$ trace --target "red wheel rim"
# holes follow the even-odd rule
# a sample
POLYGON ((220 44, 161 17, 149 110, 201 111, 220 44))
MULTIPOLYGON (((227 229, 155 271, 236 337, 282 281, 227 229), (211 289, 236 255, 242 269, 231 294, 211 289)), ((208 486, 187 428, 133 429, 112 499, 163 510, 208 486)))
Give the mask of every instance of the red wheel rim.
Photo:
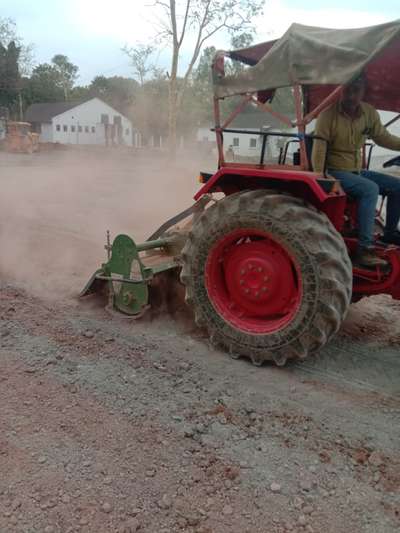
POLYGON ((226 235, 214 244, 207 259, 205 271, 205 282, 208 296, 218 313, 229 323, 239 330, 255 334, 266 334, 279 331, 291 322, 299 309, 302 296, 301 274, 297 263, 280 242, 266 232, 255 229, 238 229, 226 235))

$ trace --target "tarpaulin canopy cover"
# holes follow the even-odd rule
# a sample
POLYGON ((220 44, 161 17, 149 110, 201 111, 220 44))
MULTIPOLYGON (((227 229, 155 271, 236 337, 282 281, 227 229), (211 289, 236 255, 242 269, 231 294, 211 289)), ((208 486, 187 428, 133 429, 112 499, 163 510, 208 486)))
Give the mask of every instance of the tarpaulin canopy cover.
POLYGON ((400 19, 389 23, 363 28, 342 30, 322 28, 293 24, 281 39, 230 52, 226 55, 251 66, 237 75, 223 76, 214 75, 215 93, 217 97, 223 97, 254 92, 266 95, 271 94, 275 89, 302 84, 305 95, 307 111, 314 109, 336 86, 346 84, 364 71, 367 78, 367 91, 365 100, 381 110, 400 112, 400 19))

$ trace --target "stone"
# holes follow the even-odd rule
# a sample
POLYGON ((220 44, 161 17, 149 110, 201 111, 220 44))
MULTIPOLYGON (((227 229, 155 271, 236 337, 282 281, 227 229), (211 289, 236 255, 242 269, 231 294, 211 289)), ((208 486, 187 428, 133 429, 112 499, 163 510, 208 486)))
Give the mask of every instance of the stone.
POLYGON ((307 524, 307 520, 305 515, 300 515, 298 519, 298 524, 302 526, 305 526, 307 524))
POLYGON ((45 533, 55 533, 55 528, 53 526, 49 525, 45 527, 44 532, 45 533))
POLYGON ((38 461, 40 464, 44 464, 47 460, 46 457, 42 456, 41 455, 38 459, 38 461))
POLYGON ((270 490, 275 493, 279 493, 281 490, 281 485, 277 483, 273 482, 270 486, 270 490))
POLYGON ((94 336, 94 332, 90 330, 86 330, 83 334, 86 338, 93 338, 94 336))
POLYGON ((231 515, 233 514, 233 510, 232 506, 228 505, 225 505, 222 510, 222 513, 226 516, 231 515))
POLYGON ((304 504, 304 500, 303 499, 299 497, 295 497, 293 501, 293 506, 297 509, 301 509, 304 504))
POLYGON ((373 466, 378 467, 382 466, 385 462, 385 460, 382 454, 376 451, 373 451, 369 457, 368 462, 373 466))
POLYGON ((158 503, 159 508, 166 510, 171 508, 172 504, 172 500, 170 498, 167 494, 164 494, 162 498, 158 503))
POLYGON ((313 513, 314 510, 312 506, 308 505, 303 508, 303 512, 305 515, 309 515, 313 513))
POLYGON ((71 502, 70 498, 67 494, 63 494, 61 498, 62 503, 67 504, 71 502))
POLYGON ((312 482, 306 479, 302 479, 299 484, 301 489, 301 490, 306 491, 311 491, 312 487, 312 482))
POLYGON ((374 482, 377 483, 380 481, 381 476, 380 472, 375 472, 374 476, 373 477, 374 482))
POLYGON ((121 529, 121 533, 134 533, 140 530, 141 526, 140 521, 136 518, 130 518, 124 525, 121 529))
POLYGON ((187 525, 191 526, 192 527, 199 525, 200 521, 200 517, 198 515, 194 514, 189 514, 191 515, 186 515, 185 518, 187 525))
POLYGON ((108 514, 109 513, 112 511, 112 505, 110 503, 106 502, 101 506, 101 510, 106 513, 108 514))

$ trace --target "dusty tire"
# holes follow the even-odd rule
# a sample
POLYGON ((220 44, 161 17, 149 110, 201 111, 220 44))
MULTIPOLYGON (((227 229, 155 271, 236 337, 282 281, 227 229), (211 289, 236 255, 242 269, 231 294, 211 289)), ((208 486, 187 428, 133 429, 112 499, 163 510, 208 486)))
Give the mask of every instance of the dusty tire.
POLYGON ((235 358, 242 356, 249 357, 256 366, 270 359, 280 366, 290 359, 302 359, 319 350, 338 330, 347 312, 351 300, 352 286, 352 267, 344 241, 325 215, 299 199, 288 195, 258 190, 238 193, 225 198, 204 211, 190 232, 182 254, 183 266, 180 279, 186 288, 186 302, 193 308, 197 324, 207 329, 213 344, 224 348, 235 358), (276 265, 272 260, 271 250, 276 250, 276 265), (253 260, 259 265, 253 275, 254 266, 253 260), (256 297, 265 300, 257 305, 256 297), (247 232, 253 236, 242 238, 247 232), (261 286, 265 281, 271 287, 261 286), (244 320, 242 306, 246 307, 244 320), (224 249, 225 241, 231 244, 224 249), (294 265, 290 272, 290 261, 294 265), (246 253, 250 259, 246 263, 246 253), (269 274, 261 278, 267 270, 269 274))

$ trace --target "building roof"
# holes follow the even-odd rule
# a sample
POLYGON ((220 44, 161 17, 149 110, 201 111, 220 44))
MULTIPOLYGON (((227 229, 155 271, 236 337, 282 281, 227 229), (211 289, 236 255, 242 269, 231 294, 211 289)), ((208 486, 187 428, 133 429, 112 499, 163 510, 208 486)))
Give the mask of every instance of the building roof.
POLYGON ((246 111, 239 113, 228 127, 234 129, 250 129, 261 130, 262 128, 269 129, 275 129, 279 130, 287 128, 282 122, 269 113, 261 110, 255 110, 247 109, 246 111))
POLYGON ((26 111, 25 116, 25 120, 29 122, 50 123, 53 117, 63 113, 84 103, 86 101, 73 101, 69 102, 41 103, 31 104, 26 111))

